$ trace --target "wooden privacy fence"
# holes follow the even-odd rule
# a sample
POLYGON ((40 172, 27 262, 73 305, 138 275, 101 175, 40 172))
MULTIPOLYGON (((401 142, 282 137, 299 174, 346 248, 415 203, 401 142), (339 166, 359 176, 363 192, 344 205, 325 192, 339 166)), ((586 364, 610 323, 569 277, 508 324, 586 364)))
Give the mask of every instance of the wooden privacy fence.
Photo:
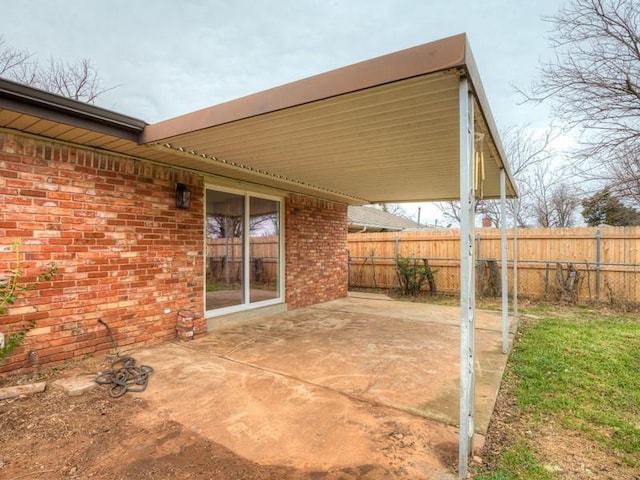
MULTIPOLYGON (((232 283, 240 281, 242 269, 242 254, 243 240, 239 237, 207 239, 207 282, 219 282, 232 283)), ((279 245, 277 236, 252 236, 249 243, 250 261, 250 273, 252 282, 268 284, 276 282, 279 268, 278 263, 278 251, 279 245)))
MULTIPOLYGON (((638 248, 640 237, 640 227, 584 227, 580 228, 542 228, 518 229, 518 295, 525 297, 538 298, 563 296, 570 287, 578 300, 605 301, 612 303, 640 303, 640 255, 638 248)), ((459 230, 425 230, 414 232, 400 232, 349 234, 349 283, 351 287, 378 288, 396 288, 395 256, 413 257, 420 265, 426 259, 433 270, 438 293, 459 293, 459 259, 460 253, 459 230)), ((484 286, 480 280, 484 277, 487 269, 493 269, 497 275, 501 267, 500 229, 476 229, 476 248, 479 292, 484 286)), ((513 230, 508 229, 508 285, 511 292, 513 284, 513 263, 514 253, 513 230)))

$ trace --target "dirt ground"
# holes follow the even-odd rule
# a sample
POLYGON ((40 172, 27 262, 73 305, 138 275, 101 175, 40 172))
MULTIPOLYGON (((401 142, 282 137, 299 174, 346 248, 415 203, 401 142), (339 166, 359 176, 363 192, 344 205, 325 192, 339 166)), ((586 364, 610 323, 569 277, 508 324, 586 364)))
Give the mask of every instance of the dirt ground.
MULTIPOLYGON (((387 460, 384 465, 372 463, 325 470, 302 470, 284 466, 260 465, 242 458, 223 446, 203 437, 172 420, 157 414, 157 410, 150 409, 144 393, 129 393, 116 400, 110 397, 104 387, 98 387, 77 397, 70 397, 61 389, 52 385, 53 380, 94 369, 86 361, 79 366, 45 375, 48 387, 43 393, 0 401, 0 478, 14 479, 33 478, 45 480, 98 478, 103 479, 161 479, 332 480, 412 478, 409 466, 403 466, 406 451, 417 450, 421 439, 402 424, 386 425, 386 430, 370 434, 377 438, 381 455, 387 460)), ((443 462, 451 465, 452 473, 457 453, 457 444, 439 446, 443 462)), ((29 377, 0 378, 0 386, 27 382, 29 377)), ((453 478, 436 473, 433 478, 453 478)), ((90 364, 100 361, 88 360, 90 364)))

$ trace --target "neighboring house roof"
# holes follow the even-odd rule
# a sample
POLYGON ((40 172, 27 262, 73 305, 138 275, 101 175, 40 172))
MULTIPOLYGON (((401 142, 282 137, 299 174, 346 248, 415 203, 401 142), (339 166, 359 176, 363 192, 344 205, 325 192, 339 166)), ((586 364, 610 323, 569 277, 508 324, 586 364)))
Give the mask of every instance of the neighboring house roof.
POLYGON ((413 221, 400 216, 385 212, 377 208, 364 206, 348 206, 348 222, 350 230, 375 231, 400 231, 410 229, 425 228, 413 221))

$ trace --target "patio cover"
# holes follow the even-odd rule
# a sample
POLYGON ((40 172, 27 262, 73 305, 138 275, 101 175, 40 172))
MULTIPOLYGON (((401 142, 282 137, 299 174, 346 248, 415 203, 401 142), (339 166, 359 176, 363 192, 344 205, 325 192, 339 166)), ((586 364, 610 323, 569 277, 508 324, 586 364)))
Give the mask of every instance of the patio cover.
MULTIPOLYGON (((509 169, 466 37, 462 34, 353 65, 147 126, 141 136, 141 142, 166 155, 179 154, 181 158, 171 162, 188 168, 336 200, 354 205, 372 203, 447 200, 459 200, 459 133, 460 129, 459 96, 460 78, 467 78, 473 95, 475 132, 484 138, 475 144, 484 154, 484 165, 480 165, 478 187, 485 198, 500 198, 500 169, 509 169)), ((515 196, 516 188, 512 176, 507 174, 507 196, 515 196)))
MULTIPOLYGON (((468 456, 473 449, 475 382, 475 257, 473 240, 475 200, 479 198, 501 198, 503 217, 505 200, 517 193, 466 36, 462 34, 336 70, 148 126, 143 131, 140 142, 156 150, 181 154, 182 166, 199 170, 226 169, 231 177, 264 185, 283 186, 291 190, 341 201, 352 205, 385 202, 461 200, 461 262, 460 419, 459 478, 467 478, 468 456)), ((503 258, 503 283, 506 279, 506 262, 503 258)), ((502 334, 506 337, 506 310, 502 334)))

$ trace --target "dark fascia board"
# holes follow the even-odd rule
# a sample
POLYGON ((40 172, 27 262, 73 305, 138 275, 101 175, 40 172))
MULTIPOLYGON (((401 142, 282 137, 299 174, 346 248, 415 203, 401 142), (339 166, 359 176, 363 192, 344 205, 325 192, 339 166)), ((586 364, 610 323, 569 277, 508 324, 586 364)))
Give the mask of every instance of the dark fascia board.
POLYGON ((44 91, 39 89, 2 78, 0 78, 0 108, 80 128, 137 142, 147 123, 141 120, 114 112, 103 108, 44 91))

